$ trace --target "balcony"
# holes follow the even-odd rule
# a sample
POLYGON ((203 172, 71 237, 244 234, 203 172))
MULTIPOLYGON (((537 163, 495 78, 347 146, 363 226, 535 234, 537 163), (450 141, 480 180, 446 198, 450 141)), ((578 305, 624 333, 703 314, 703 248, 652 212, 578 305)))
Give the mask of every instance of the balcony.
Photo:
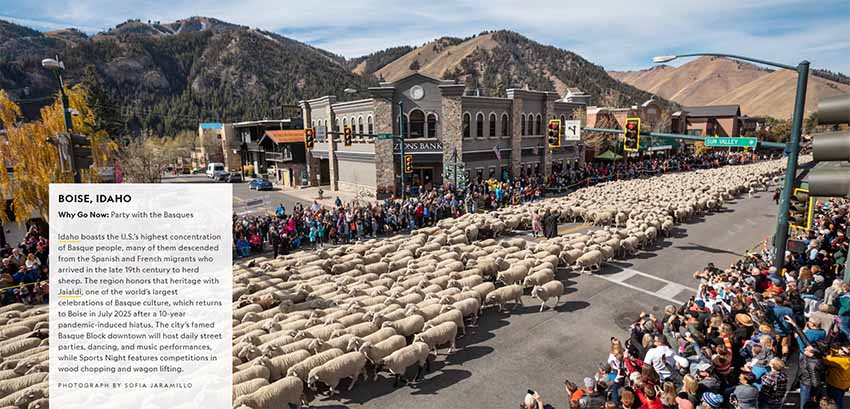
POLYGON ((294 160, 290 151, 278 152, 270 152, 266 151, 265 154, 266 161, 277 162, 286 162, 294 160))

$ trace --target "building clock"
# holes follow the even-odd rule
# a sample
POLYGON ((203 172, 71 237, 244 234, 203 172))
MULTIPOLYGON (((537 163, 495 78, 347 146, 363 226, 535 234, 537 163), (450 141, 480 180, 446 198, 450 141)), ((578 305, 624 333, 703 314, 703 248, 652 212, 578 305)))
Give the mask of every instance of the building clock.
POLYGON ((410 92, 411 97, 415 100, 421 100, 424 96, 424 91, 423 87, 419 85, 414 85, 416 86, 411 87, 410 92))

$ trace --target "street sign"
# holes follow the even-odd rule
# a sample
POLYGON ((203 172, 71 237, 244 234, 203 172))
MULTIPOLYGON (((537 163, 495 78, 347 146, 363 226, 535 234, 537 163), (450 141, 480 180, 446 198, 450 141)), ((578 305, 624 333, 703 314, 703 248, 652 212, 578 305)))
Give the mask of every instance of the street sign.
POLYGON ((580 120, 568 120, 564 122, 564 126, 563 137, 565 141, 581 141, 581 124, 580 120))
POLYGON ((381 133, 376 135, 376 138, 380 140, 384 140, 393 139, 394 135, 391 133, 381 133))
POLYGON ((705 137, 705 146, 710 147, 740 147, 755 148, 758 142, 757 138, 739 137, 705 137))

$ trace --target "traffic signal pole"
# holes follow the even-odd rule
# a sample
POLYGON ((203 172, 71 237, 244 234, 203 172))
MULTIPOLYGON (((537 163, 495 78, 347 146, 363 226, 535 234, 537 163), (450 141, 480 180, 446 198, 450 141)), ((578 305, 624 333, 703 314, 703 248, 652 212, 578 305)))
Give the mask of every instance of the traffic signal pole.
POLYGON ((784 185, 780 197, 777 219, 777 226, 774 238, 774 255, 773 266, 781 273, 784 266, 789 227, 788 215, 790 206, 790 199, 796 178, 801 134, 809 68, 809 61, 802 61, 797 67, 798 76, 794 110, 792 120, 792 128, 789 142, 787 148, 788 157, 785 174, 784 185))

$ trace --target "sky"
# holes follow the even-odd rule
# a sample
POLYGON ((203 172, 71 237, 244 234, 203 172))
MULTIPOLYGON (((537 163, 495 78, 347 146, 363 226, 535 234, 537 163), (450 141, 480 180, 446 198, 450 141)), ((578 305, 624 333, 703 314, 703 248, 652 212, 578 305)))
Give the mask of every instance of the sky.
POLYGON ((67 27, 75 27, 88 33, 103 31, 131 18, 167 22, 198 15, 275 32, 350 58, 398 45, 418 46, 441 36, 466 37, 488 30, 510 29, 542 43, 572 51, 609 70, 630 70, 650 67, 652 56, 698 52, 718 52, 742 55, 794 65, 806 58, 814 67, 850 74, 850 0, 555 0, 426 1, 386 0, 244 0, 238 1, 178 0, 119 1, 113 0, 0 0, 0 18, 44 31, 67 27))

